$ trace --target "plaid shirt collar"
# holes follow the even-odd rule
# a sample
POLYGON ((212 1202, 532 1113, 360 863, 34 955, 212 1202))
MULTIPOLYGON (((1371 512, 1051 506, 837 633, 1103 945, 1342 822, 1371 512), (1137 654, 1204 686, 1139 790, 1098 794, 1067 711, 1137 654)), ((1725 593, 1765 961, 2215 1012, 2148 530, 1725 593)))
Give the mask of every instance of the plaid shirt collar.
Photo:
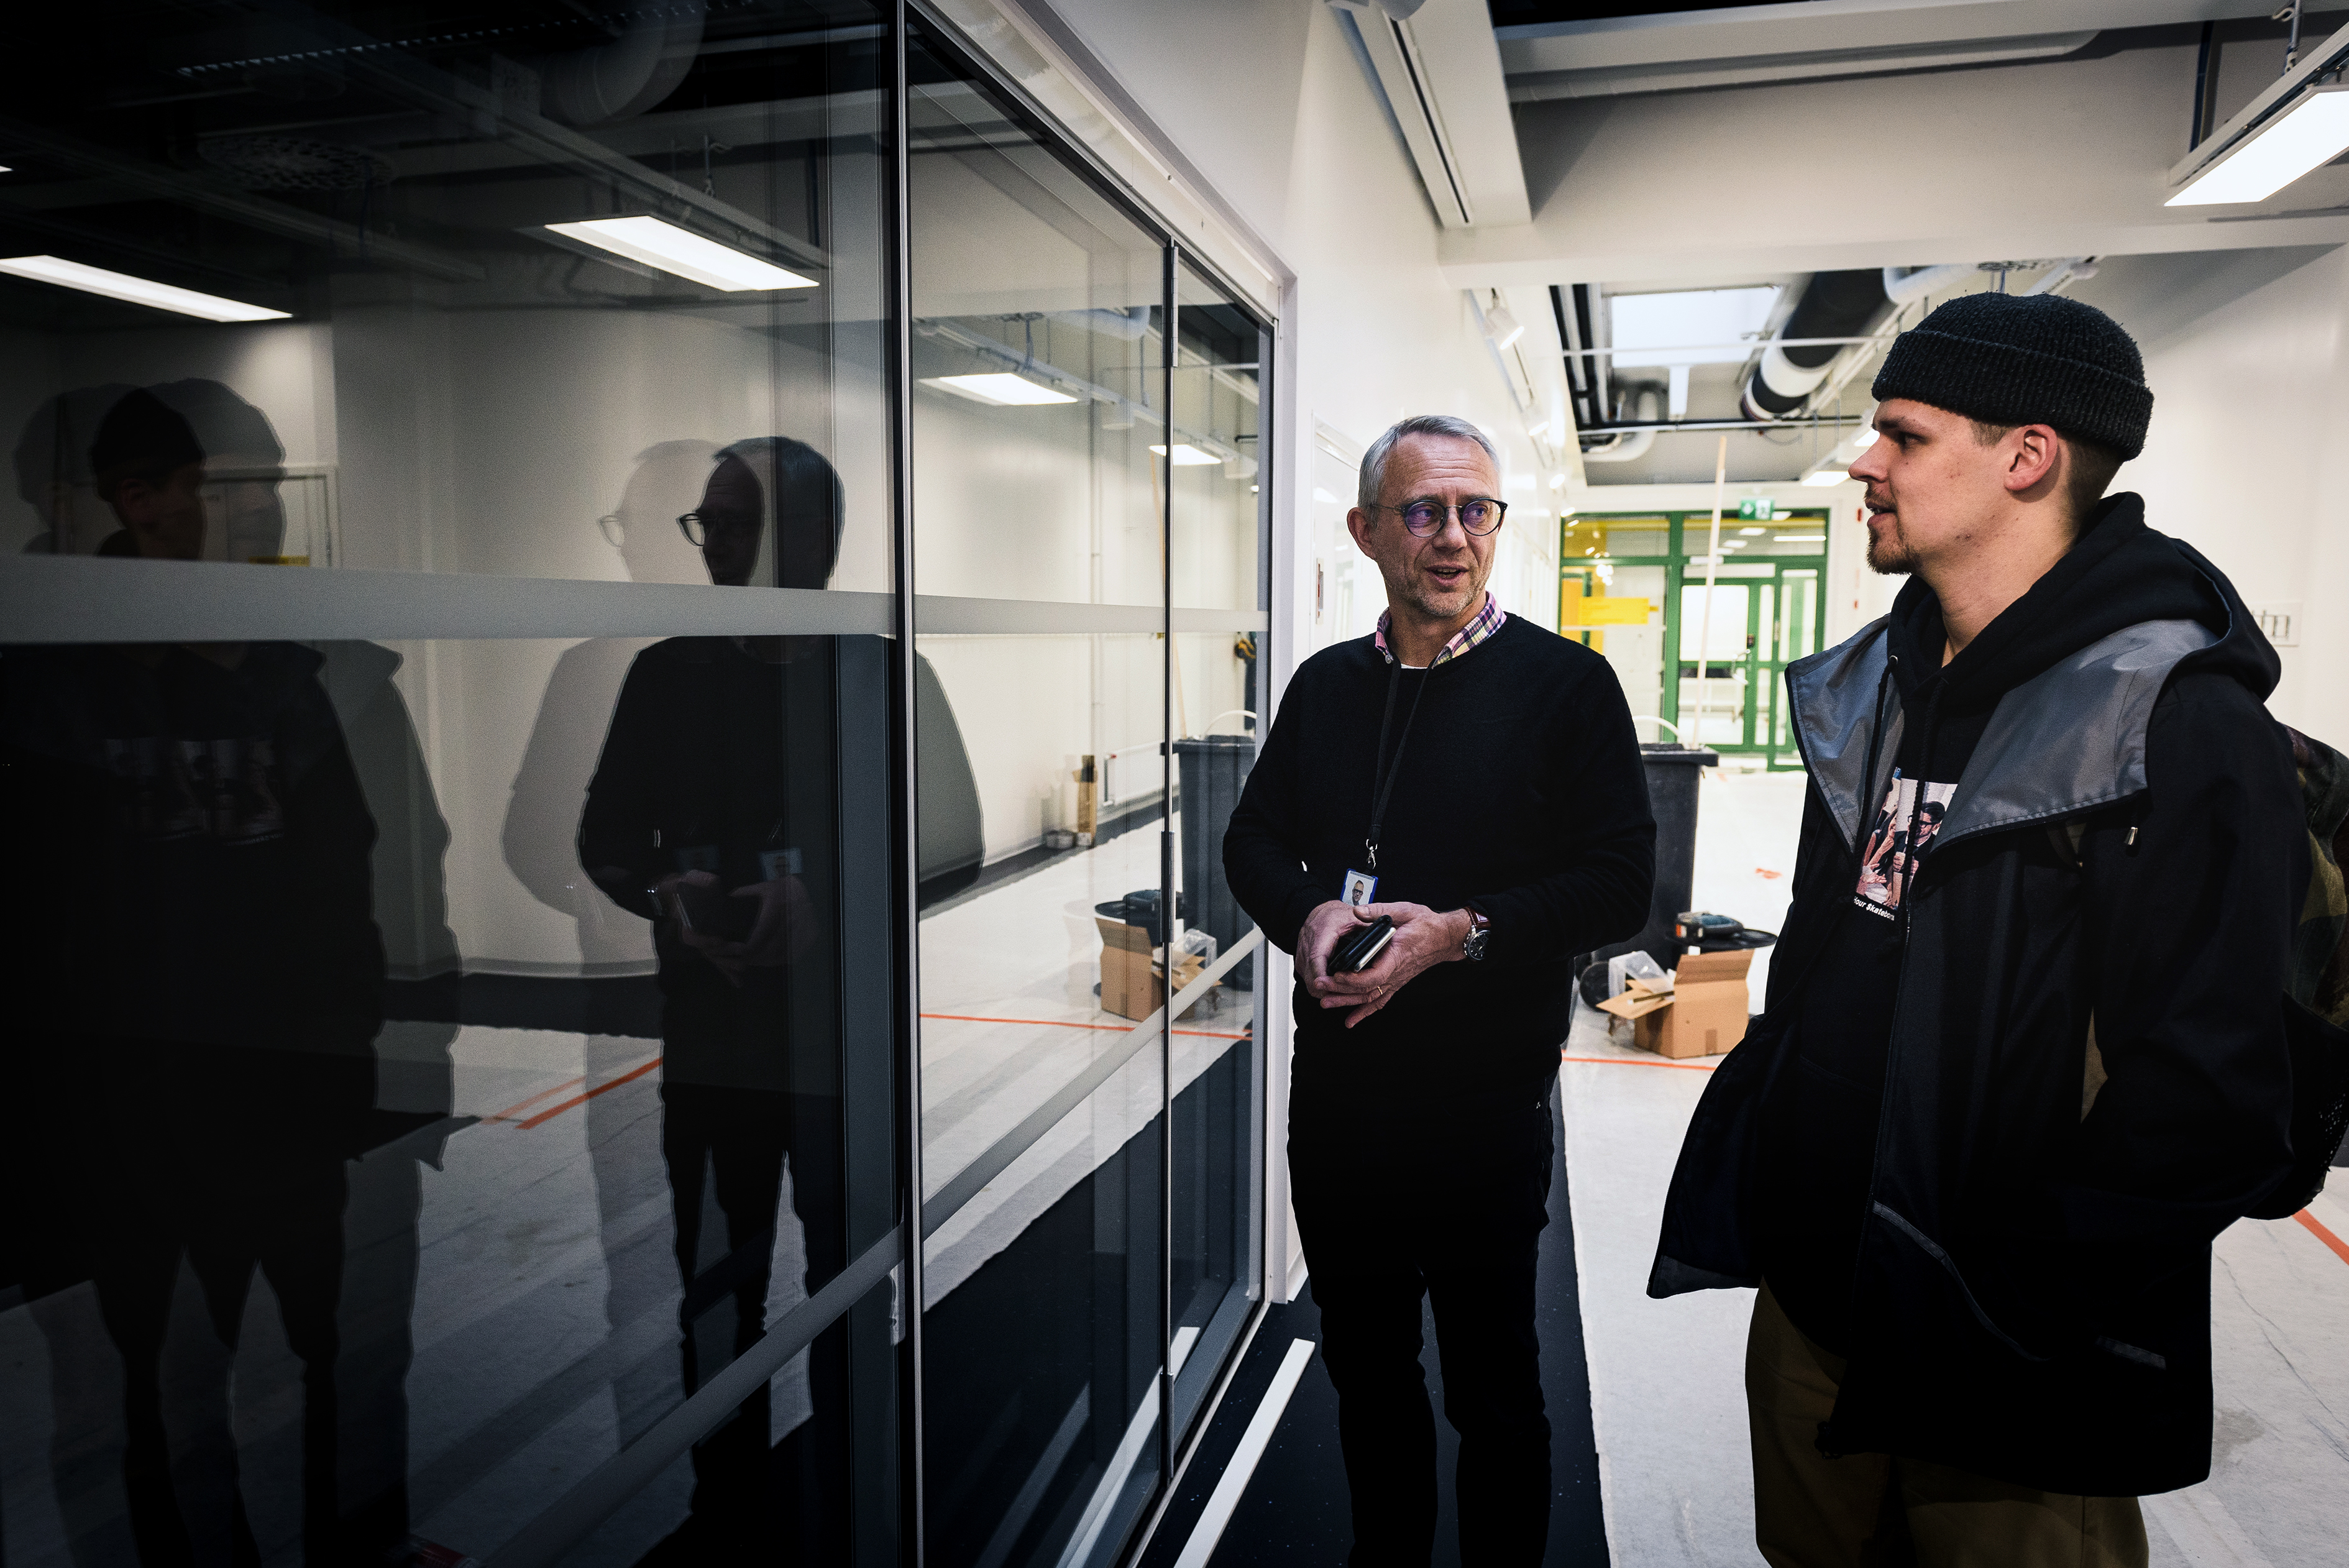
MULTIPOLYGON (((1500 610, 1491 592, 1487 590, 1482 607, 1473 619, 1450 639, 1431 662, 1430 669, 1463 655, 1496 632, 1507 619, 1506 613, 1500 610)), ((1385 661, 1392 665, 1396 660, 1386 641, 1392 617, 1391 610, 1381 612, 1373 636, 1374 645, 1385 661)))

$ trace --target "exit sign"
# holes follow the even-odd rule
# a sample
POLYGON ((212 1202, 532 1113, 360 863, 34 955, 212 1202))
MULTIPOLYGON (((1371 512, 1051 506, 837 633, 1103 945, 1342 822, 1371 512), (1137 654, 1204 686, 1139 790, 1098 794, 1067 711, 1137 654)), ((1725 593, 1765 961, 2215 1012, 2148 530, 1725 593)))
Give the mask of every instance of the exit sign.
POLYGON ((1774 500, 1767 498, 1750 498, 1740 501, 1737 515, 1743 520, 1772 520, 1776 514, 1774 500))

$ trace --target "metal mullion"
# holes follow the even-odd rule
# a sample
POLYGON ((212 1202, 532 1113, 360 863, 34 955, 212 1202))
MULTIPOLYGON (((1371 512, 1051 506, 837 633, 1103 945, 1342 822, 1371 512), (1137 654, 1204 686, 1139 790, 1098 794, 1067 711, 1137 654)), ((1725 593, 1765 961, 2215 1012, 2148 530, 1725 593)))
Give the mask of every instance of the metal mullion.
POLYGON ((901 1067, 897 1118, 901 1145, 905 1252, 900 1407, 903 1412, 905 1561, 921 1568, 926 1552, 924 1397, 924 1252, 919 1002, 916 592, 912 452, 908 12, 906 0, 893 0, 890 19, 890 197, 886 254, 890 292, 890 361, 889 411, 895 556, 894 621, 897 647, 898 846, 900 851, 897 1023, 901 1067))
POLYGON ((1162 252, 1164 317, 1162 380, 1165 411, 1162 522, 1162 592, 1164 631, 1162 653, 1162 807, 1160 928, 1170 1012, 1160 1042, 1162 1087, 1159 1319, 1161 1351, 1159 1394, 1159 1489, 1168 1486, 1174 1460, 1173 1428, 1174 1400, 1172 1272, 1174 1171, 1174 1098, 1172 1078, 1173 1004, 1175 970, 1174 941, 1178 909, 1174 871, 1174 629, 1172 578, 1174 489, 1174 367, 1179 349, 1178 248, 1170 243, 1162 252))

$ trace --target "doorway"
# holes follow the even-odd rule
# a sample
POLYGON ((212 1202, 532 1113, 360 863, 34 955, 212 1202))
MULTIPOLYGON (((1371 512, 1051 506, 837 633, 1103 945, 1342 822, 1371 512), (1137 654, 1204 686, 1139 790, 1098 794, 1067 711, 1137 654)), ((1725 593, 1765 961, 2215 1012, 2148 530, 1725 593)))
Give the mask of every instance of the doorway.
POLYGON ((1706 588, 1711 512, 1575 515, 1560 523, 1560 631, 1602 654, 1615 669, 1643 742, 1678 739, 1775 770, 1800 768, 1783 696, 1785 665, 1817 650, 1824 636, 1826 516, 1823 508, 1723 519, 1721 560, 1713 566, 1710 599, 1706 588))

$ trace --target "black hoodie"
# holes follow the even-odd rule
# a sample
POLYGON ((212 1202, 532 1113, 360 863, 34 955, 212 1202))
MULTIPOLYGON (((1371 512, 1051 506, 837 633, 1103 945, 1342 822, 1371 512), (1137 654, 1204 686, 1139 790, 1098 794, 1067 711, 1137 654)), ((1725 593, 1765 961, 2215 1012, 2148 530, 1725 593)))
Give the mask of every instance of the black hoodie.
POLYGON ((2211 1454, 2210 1241, 2261 1203, 2290 1168, 2292 1085, 2283 992, 2309 869, 2304 811, 2284 732, 2263 708, 2280 662, 2224 576, 2185 544, 2147 531, 2133 496, 2102 505, 2073 551, 1945 669, 1930 596, 1912 586, 1893 617, 1788 668, 1789 710, 1810 777, 1793 905, 1773 961, 1767 1010, 1703 1088, 1666 1199, 1651 1295, 1759 1283, 1807 1297, 1807 1324, 1847 1350, 1823 1450, 1901 1454, 2057 1493, 2118 1497, 2173 1490, 2208 1476, 2211 1454), (1960 745, 1972 753, 1893 919, 1852 906, 1886 779, 1901 760, 1927 783, 1949 778, 1960 745), (1857 948, 1898 956, 1891 995, 1828 967, 1847 958, 1857 948), (1892 654, 1923 676, 1903 694, 1892 654), (1837 1217, 1859 1237, 1837 1251, 1837 1217))
POLYGON ((1931 848, 1933 830, 2002 696, 2067 656, 2126 628, 2158 619, 2194 619, 2223 636, 2230 615, 2219 590, 2172 542, 2145 525, 2141 498, 2125 493, 2104 500, 2070 551, 1945 665, 1946 633, 1938 597, 1920 577, 1909 579, 1889 616, 1889 662, 1878 709, 1888 717, 1896 699, 1904 716, 1890 778, 1817 940, 1816 980, 1795 999, 1791 1054, 1765 1106, 1757 1215, 1764 1272, 1787 1315, 1812 1339, 1840 1354, 1847 1347, 1852 1279, 1873 1158, 1906 927, 1901 896, 1931 848))

